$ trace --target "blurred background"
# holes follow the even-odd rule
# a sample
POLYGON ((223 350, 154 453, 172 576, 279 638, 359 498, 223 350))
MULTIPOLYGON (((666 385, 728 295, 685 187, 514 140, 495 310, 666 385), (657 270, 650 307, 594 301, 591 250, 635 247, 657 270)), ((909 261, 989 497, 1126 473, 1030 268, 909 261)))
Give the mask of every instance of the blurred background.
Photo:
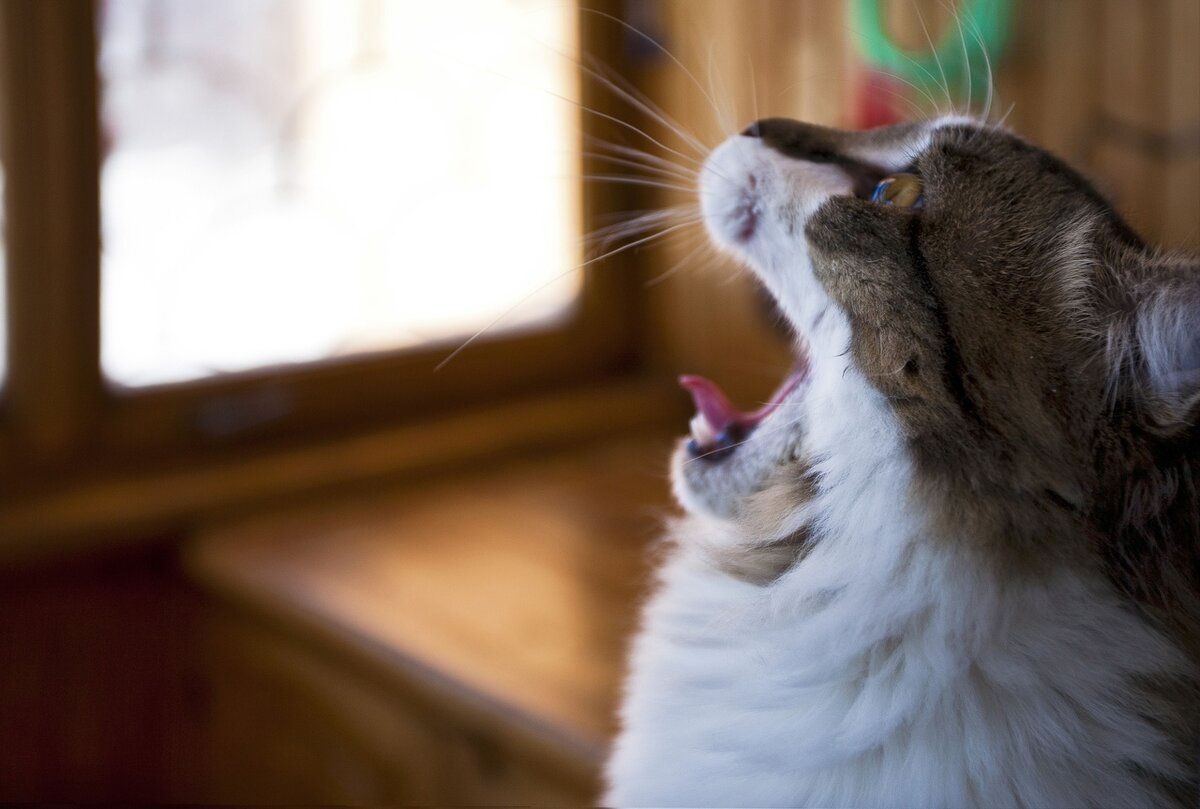
POLYGON ((967 105, 1083 167, 1148 240, 1168 248, 1200 249, 1200 0, 280 0, 0 0, 0 151, 4 197, 0 380, 0 801, 408 804, 592 803, 611 734, 625 645, 648 584, 655 537, 671 508, 665 462, 692 409, 672 380, 681 371, 711 375, 745 407, 765 398, 789 366, 788 352, 752 284, 707 247, 690 189, 705 150, 756 117, 782 115, 843 127, 867 127, 967 105))

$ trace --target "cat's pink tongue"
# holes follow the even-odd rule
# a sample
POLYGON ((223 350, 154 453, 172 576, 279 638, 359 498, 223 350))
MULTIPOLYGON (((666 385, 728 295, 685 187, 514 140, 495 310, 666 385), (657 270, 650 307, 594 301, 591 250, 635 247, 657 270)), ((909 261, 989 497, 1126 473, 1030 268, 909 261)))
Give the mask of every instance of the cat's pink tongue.
POLYGON ((692 395, 698 415, 691 425, 693 437, 701 447, 732 438, 741 440, 729 433, 729 429, 734 426, 743 434, 753 429, 775 410, 788 395, 797 387, 807 374, 807 366, 802 362, 784 381, 768 402, 752 412, 742 411, 735 407, 718 385, 705 377, 697 375, 683 375, 679 377, 679 384, 692 395))
POLYGON ((706 420, 714 433, 724 432, 729 425, 740 422, 747 415, 735 407, 718 385, 703 376, 695 375, 681 375, 678 383, 692 395, 696 409, 706 420))
POLYGON ((702 376, 696 375, 681 375, 678 383, 692 395, 696 408, 706 419, 715 433, 724 432, 731 425, 751 428, 755 427, 775 409, 781 401, 798 383, 803 375, 799 372, 792 372, 772 397, 771 401, 750 412, 742 411, 735 407, 717 384, 702 376))

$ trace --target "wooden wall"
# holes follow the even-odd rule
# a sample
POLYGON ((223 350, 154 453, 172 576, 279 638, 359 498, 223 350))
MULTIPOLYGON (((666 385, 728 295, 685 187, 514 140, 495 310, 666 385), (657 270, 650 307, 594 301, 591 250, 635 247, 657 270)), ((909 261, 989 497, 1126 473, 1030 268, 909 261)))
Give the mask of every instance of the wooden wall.
POLYGON ((172 551, 157 545, 149 549, 77 559, 48 566, 25 566, 0 569, 0 735, 4 751, 0 758, 0 802, 77 802, 152 804, 209 798, 205 724, 211 697, 204 660, 200 598, 175 569, 172 551))
MULTIPOLYGON (((1009 46, 995 71, 995 115, 1008 113, 1007 126, 1083 168, 1150 242, 1170 248, 1200 250, 1200 3, 1195 0, 1018 0, 1009 46)), ((824 0, 666 0, 656 5, 664 44, 694 73, 695 81, 669 60, 659 60, 650 81, 667 111, 710 146, 756 117, 780 115, 836 126, 850 126, 863 73, 845 3, 824 0), (717 101, 719 115, 705 96, 717 101)), ((664 362, 674 369, 711 374, 745 403, 766 396, 789 360, 777 337, 765 329, 751 287, 733 265, 717 257, 695 258, 656 288, 654 310, 661 332, 664 362)), ((915 50, 923 43, 922 19, 935 40, 943 26, 952 24, 945 0, 894 0, 886 11, 897 40, 915 50)), ((701 235, 680 238, 662 251, 664 269, 685 258, 701 235)))

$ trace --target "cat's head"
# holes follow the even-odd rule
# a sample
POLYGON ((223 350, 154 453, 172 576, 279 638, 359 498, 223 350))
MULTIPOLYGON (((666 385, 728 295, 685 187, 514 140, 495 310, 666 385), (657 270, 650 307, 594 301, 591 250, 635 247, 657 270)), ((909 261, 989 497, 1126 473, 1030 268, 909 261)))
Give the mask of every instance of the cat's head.
POLYGON ((675 489, 688 510, 737 521, 782 519, 815 484, 812 471, 833 455, 868 469, 898 447, 913 470, 913 491, 947 533, 984 531, 1018 544, 1060 524, 1079 537, 1106 521, 1145 519, 1184 486, 1193 464, 1200 385, 1200 273, 1194 260, 1161 256, 1149 250, 1091 184, 1060 160, 1005 131, 958 117, 853 133, 778 119, 760 120, 713 151, 701 176, 701 200, 707 227, 715 243, 750 268, 775 299, 797 337, 797 366, 771 405, 754 414, 739 413, 708 380, 688 379, 699 410, 691 441, 676 454, 675 489))

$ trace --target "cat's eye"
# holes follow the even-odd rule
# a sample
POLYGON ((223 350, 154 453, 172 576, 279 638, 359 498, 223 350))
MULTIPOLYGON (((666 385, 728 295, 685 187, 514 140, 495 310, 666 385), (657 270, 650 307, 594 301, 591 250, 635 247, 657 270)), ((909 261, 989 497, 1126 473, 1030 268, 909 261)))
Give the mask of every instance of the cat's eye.
POLYGON ((899 173, 886 178, 877 185, 871 197, 872 202, 900 207, 917 208, 922 207, 924 202, 923 189, 923 183, 920 177, 914 174, 906 173, 899 173))

